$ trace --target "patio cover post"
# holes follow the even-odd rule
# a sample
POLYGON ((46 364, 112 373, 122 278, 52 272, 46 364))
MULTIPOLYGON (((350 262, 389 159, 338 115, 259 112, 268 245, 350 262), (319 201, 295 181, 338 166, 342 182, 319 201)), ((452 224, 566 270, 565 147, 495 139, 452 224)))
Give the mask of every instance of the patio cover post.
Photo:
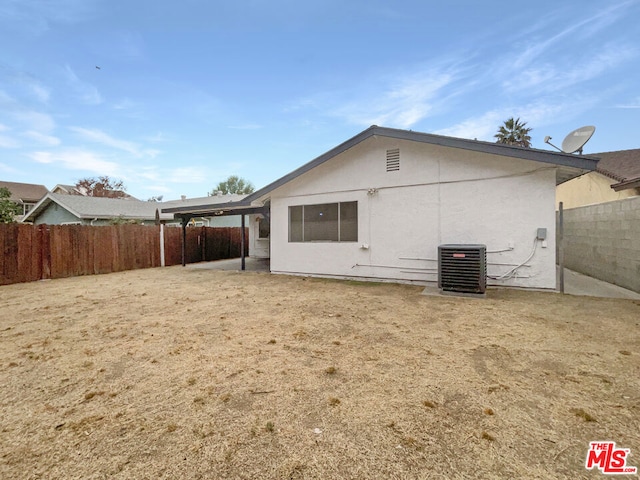
POLYGON ((241 216, 241 270, 244 271, 245 269, 245 243, 246 239, 245 236, 245 216, 243 213, 241 216))

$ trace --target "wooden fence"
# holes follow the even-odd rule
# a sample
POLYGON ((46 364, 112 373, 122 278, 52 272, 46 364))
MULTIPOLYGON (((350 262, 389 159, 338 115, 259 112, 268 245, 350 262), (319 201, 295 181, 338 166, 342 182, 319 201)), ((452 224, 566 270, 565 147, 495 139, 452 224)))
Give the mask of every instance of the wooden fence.
MULTIPOLYGON (((0 224, 0 285, 39 280, 106 273, 143 268, 157 267, 162 265, 160 243, 161 233, 160 226, 121 225, 109 226, 48 225, 0 224)), ((185 254, 187 263, 241 257, 241 228, 187 227, 185 254)), ((163 228, 164 246, 164 264, 168 266, 182 264, 182 228, 163 228)), ((248 254, 248 228, 246 234, 245 255, 248 254)))

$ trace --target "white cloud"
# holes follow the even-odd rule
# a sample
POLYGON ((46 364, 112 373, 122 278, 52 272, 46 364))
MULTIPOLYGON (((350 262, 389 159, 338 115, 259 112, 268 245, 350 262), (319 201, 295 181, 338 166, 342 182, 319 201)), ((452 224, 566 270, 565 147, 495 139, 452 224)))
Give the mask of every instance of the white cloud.
MULTIPOLYGON (((0 135, 0 148, 17 148, 20 146, 19 142, 15 139, 6 135, 0 135)), ((6 132, 10 130, 6 125, 0 124, 0 132, 6 132)))
POLYGON ((28 110, 14 112, 12 116, 26 128, 26 129, 43 133, 49 133, 54 130, 56 125, 55 121, 51 115, 44 113, 28 110))
POLYGON ((136 175, 140 178, 156 182, 161 180, 163 177, 158 171, 155 166, 144 166, 139 168, 136 175))
POLYGON ((121 169, 118 164, 104 159, 98 154, 89 151, 78 149, 70 149, 58 152, 51 152, 41 151, 33 152, 27 156, 37 163, 55 165, 70 170, 87 172, 91 174, 113 176, 118 176, 121 169))
POLYGON ((567 99, 563 102, 540 101, 520 106, 498 108, 486 112, 478 116, 472 117, 452 126, 434 131, 435 134, 487 141, 495 141, 494 137, 500 125, 510 117, 519 118, 532 128, 532 137, 541 137, 547 134, 554 134, 548 127, 560 121, 567 121, 589 109, 600 100, 596 97, 575 97, 567 99))
MULTIPOLYGON (((555 45, 569 37, 583 36, 584 37, 592 36, 600 30, 613 23, 623 15, 626 7, 632 5, 634 1, 628 1, 611 7, 606 9, 598 9, 598 13, 582 20, 571 22, 570 25, 554 35, 548 36, 547 32, 551 31, 553 27, 551 20, 553 16, 546 16, 547 20, 540 25, 540 31, 535 35, 532 31, 530 36, 535 40, 527 47, 513 61, 513 67, 517 69, 524 68, 529 65, 542 56, 555 45)), ((567 16, 559 11, 556 15, 559 18, 567 16)))
POLYGON ((127 152, 135 156, 141 156, 142 153, 138 145, 129 141, 117 139, 98 129, 90 129, 79 127, 69 127, 69 129, 78 134, 84 139, 110 147, 127 152))
POLYGON ((43 34, 51 28, 51 24, 70 24, 77 23, 92 17, 95 11, 93 6, 97 3, 92 0, 79 1, 75 0, 18 0, 0 2, 0 22, 8 29, 12 29, 37 35, 43 34))
MULTIPOLYGON (((21 145, 18 141, 13 138, 9 137, 5 135, 0 135, 0 148, 17 148, 21 145)), ((4 132, 9 131, 9 127, 0 123, 0 132, 4 132)))
POLYGON ((70 130, 78 134, 83 139, 112 148, 126 152, 138 158, 144 157, 155 158, 163 152, 161 150, 148 148, 143 148, 137 143, 125 140, 118 139, 98 129, 91 129, 80 127, 69 127, 70 130))
POLYGON ((622 45, 607 45, 597 53, 581 59, 572 63, 568 62, 562 65, 547 63, 535 68, 528 68, 519 73, 512 72, 502 84, 509 92, 526 92, 531 95, 532 91, 539 92, 552 92, 562 90, 577 84, 583 83, 594 78, 607 74, 614 68, 625 63, 638 56, 638 48, 622 45))
POLYGON ((68 83, 74 91, 77 98, 83 103, 89 105, 97 105, 103 103, 103 99, 97 88, 93 85, 87 82, 82 81, 76 74, 69 65, 65 65, 65 73, 68 83))
POLYGON ((389 87, 385 88, 380 94, 378 88, 368 96, 360 98, 356 101, 348 102, 345 106, 334 109, 333 115, 346 118, 349 122, 361 125, 382 125, 392 127, 409 128, 429 115, 438 104, 445 88, 449 86, 457 79, 454 71, 441 71, 436 69, 408 75, 402 78, 396 78, 389 87))
POLYGON ((16 148, 20 147, 20 143, 14 139, 10 137, 4 135, 0 135, 0 148, 16 148))
POLYGON ((478 117, 469 118, 453 126, 437 130, 433 132, 435 134, 462 138, 483 140, 487 141, 491 141, 499 125, 507 118, 512 115, 502 111, 492 110, 478 117))
POLYGON ((137 106, 136 103, 131 100, 127 98, 123 98, 123 99, 113 104, 112 107, 115 110, 129 110, 137 106))
POLYGON ((48 102, 50 97, 50 90, 44 86, 36 84, 31 84, 30 88, 35 97, 39 100, 44 103, 48 102))
POLYGON ((170 181, 172 183, 200 183, 208 180, 207 172, 203 168, 195 167, 183 167, 179 168, 176 168, 169 171, 167 177, 167 181, 170 181))
POLYGON ((12 167, 3 163, 0 163, 0 172, 11 174, 24 173, 19 170, 12 167))
POLYGON ((149 136, 144 138, 145 141, 152 143, 162 143, 167 142, 170 140, 165 133, 161 132, 157 132, 155 135, 149 136))
POLYGON ((640 97, 636 97, 636 98, 627 103, 615 105, 615 108, 626 109, 636 109, 640 108, 640 97))
POLYGON ((25 136, 42 145, 49 146, 56 146, 61 143, 60 139, 54 136, 50 135, 43 134, 39 132, 35 131, 28 131, 24 133, 24 137, 25 136))

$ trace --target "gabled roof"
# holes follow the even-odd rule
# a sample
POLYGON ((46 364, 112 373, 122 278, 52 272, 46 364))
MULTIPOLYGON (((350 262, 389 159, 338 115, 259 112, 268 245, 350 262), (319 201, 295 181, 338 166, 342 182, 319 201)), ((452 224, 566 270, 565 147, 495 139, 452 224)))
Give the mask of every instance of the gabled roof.
POLYGON ((74 185, 57 184, 51 191, 53 193, 61 193, 73 195, 83 195, 83 193, 79 191, 75 185, 74 185))
POLYGON ((376 136, 405 140, 466 150, 557 165, 556 183, 558 184, 596 169, 597 160, 592 158, 556 152, 467 139, 437 135, 412 131, 380 127, 374 125, 308 163, 250 195, 244 200, 249 202, 259 198, 290 181, 340 154, 367 139, 376 136))
POLYGON ((160 212, 160 220, 173 220, 173 215, 169 213, 162 213, 165 207, 180 206, 189 206, 200 205, 206 202, 224 205, 243 199, 246 195, 227 195, 161 202, 153 202, 136 200, 131 197, 127 198, 90 197, 81 195, 60 194, 48 193, 23 219, 23 221, 32 221, 36 218, 52 203, 56 203, 80 219, 106 219, 119 218, 135 220, 154 220, 157 208, 160 212))
POLYGON ((612 185, 612 188, 617 191, 629 188, 636 188, 640 187, 640 149, 632 149, 628 150, 605 152, 592 155, 601 158, 597 166, 596 171, 608 177, 618 181, 619 183, 612 185))
POLYGON ((10 199, 17 202, 20 201, 33 203, 38 201, 44 197, 49 192, 47 188, 43 185, 23 183, 14 182, 0 181, 0 188, 4 187, 8 188, 11 193, 10 199))
MULTIPOLYGON (((597 159, 545 150, 533 149, 481 141, 450 137, 404 130, 380 127, 374 125, 295 170, 266 186, 249 195, 232 207, 240 212, 253 201, 264 197, 272 191, 326 162, 369 138, 378 136, 467 150, 489 154, 540 162, 557 166, 556 175, 556 185, 596 169, 597 159)), ((163 211, 178 214, 194 213, 196 207, 178 208, 164 209, 163 211)), ((206 211, 209 205, 204 204, 197 207, 198 211, 206 211)))
MULTIPOLYGON (((143 220, 154 220, 156 211, 161 206, 155 202, 147 202, 131 199, 121 199, 101 197, 91 197, 79 195, 57 194, 49 193, 23 218, 23 222, 32 221, 36 218, 52 203, 56 203, 80 219, 108 219, 117 218, 143 220)), ((170 215, 161 215, 160 220, 169 220, 174 218, 170 215)))

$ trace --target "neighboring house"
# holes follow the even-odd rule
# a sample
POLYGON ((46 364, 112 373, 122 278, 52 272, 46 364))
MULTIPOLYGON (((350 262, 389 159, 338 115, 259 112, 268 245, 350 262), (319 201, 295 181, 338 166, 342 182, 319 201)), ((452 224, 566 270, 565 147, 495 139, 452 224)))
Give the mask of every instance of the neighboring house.
MULTIPOLYGON (((88 196, 86 189, 81 187, 79 188, 74 185, 57 184, 51 191, 53 193, 60 194, 73 195, 88 196)), ((134 197, 124 192, 120 192, 120 196, 117 198, 139 200, 134 197)))
POLYGON ((164 209, 180 218, 211 214, 228 215, 250 213, 250 256, 270 256, 270 269, 274 273, 426 283, 436 281, 438 272, 438 246, 442 244, 484 244, 487 248, 489 284, 548 289, 556 289, 555 226, 555 185, 596 169, 597 161, 587 157, 373 126, 239 202, 217 209, 215 205, 164 209), (263 216, 271 221, 268 238, 259 239, 263 216), (261 208, 265 211, 260 215, 254 215, 261 208))
POLYGON ((71 185, 57 184, 51 191, 51 193, 58 194, 75 195, 79 195, 86 196, 86 194, 80 191, 75 185, 71 185))
MULTIPOLYGON (((153 202, 145 202, 129 199, 119 199, 100 197, 92 197, 77 195, 48 193, 22 221, 37 224, 48 224, 52 225, 69 224, 92 225, 108 225, 116 220, 124 222, 132 221, 137 223, 155 225, 156 211, 160 206, 153 202)), ((171 216, 160 214, 160 220, 171 220, 171 216)))
MULTIPOLYGON (((185 199, 169 202, 152 202, 136 200, 132 197, 126 198, 117 198, 94 197, 72 194, 49 193, 36 205, 22 221, 37 224, 49 224, 53 225, 64 224, 99 225, 107 225, 117 222, 125 222, 129 221, 151 226, 156 223, 156 210, 160 211, 164 206, 187 205, 202 203, 203 198, 189 200, 185 199)), ((244 196, 220 196, 218 197, 205 197, 210 203, 213 198, 221 203, 242 199, 244 196)), ((227 226, 221 224, 229 221, 225 218, 222 222, 215 223, 217 219, 205 219, 206 223, 192 223, 193 226, 203 225, 208 226, 227 226)), ((160 223, 174 224, 173 215, 159 213, 160 223)))
POLYGON ((599 153, 588 156, 600 159, 595 171, 581 176, 559 185, 556 192, 556 203, 563 202, 564 209, 613 201, 640 195, 640 149, 627 150, 599 153))
POLYGON ((0 181, 0 188, 5 187, 12 193, 10 199, 21 205, 22 211, 18 216, 17 220, 19 221, 50 191, 43 185, 32 184, 13 182, 0 181))

